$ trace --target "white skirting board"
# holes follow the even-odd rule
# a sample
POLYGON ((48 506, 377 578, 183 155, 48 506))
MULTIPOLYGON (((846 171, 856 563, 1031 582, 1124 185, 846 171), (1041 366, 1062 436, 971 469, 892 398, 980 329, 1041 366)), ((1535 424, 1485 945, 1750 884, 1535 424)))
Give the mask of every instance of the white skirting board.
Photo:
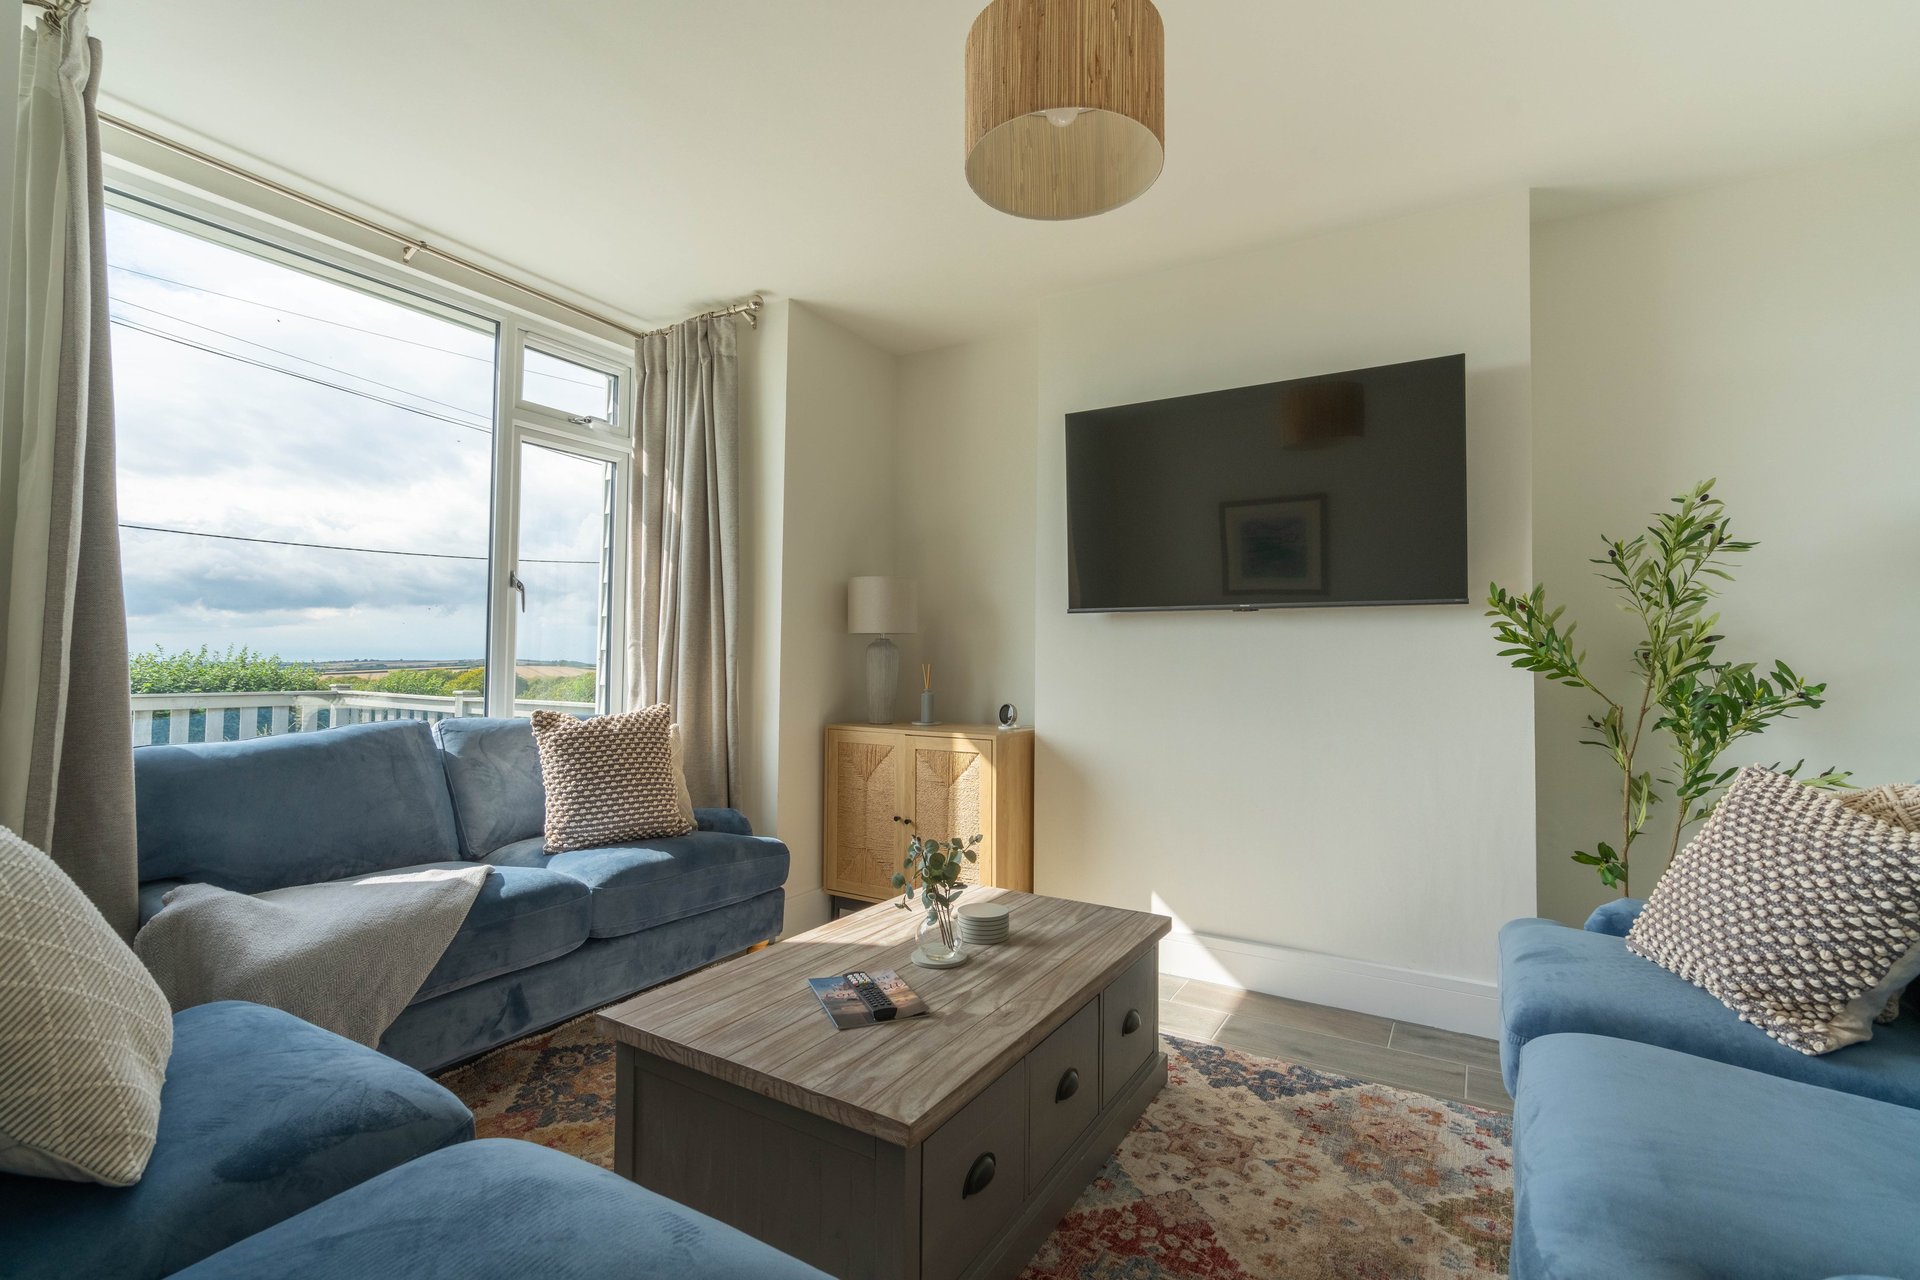
POLYGON ((1491 1038, 1499 1037, 1498 985, 1260 943, 1176 930, 1160 942, 1160 968, 1162 973, 1491 1038))

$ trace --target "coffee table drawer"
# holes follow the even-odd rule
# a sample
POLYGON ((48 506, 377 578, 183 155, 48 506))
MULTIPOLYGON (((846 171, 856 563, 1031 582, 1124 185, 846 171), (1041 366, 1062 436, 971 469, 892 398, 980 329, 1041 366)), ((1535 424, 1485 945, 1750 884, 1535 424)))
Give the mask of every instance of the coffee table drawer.
POLYGON ((1099 1111, 1099 1000, 1095 998, 1027 1055, 1029 1132, 1027 1173, 1029 1189, 1038 1187, 1099 1111))
POLYGON ((1115 1098, 1132 1075, 1157 1050, 1158 976, 1156 949, 1150 949, 1106 988, 1101 997, 1101 1102, 1103 1106, 1115 1098))
POLYGON ((1027 1074, 1023 1058, 925 1141, 922 1154, 922 1280, 953 1280, 964 1271, 984 1245, 1010 1223, 1022 1206, 1026 1195, 1025 1157, 1027 1074))

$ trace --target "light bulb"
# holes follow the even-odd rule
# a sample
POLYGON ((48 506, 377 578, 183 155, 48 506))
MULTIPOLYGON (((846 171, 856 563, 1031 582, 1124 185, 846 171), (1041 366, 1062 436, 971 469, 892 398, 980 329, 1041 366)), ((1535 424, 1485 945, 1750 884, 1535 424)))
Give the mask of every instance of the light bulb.
POLYGON ((1057 128, 1064 128, 1070 126, 1080 114, 1080 109, 1073 107, 1045 109, 1042 113, 1051 125, 1057 128))

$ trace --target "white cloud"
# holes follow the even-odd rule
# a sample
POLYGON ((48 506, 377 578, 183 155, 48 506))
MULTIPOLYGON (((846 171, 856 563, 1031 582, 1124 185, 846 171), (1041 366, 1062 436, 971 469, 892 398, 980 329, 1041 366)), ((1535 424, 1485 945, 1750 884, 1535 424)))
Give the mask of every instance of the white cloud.
MULTIPOLYGON (((372 549, 339 551, 130 530, 123 537, 131 645, 136 649, 243 645, 293 658, 477 658, 484 652, 492 469, 493 333, 115 211, 109 217, 113 337, 121 520, 196 533, 372 549), (429 552, 473 560, 384 555, 376 551, 429 552)), ((548 454, 526 468, 521 537, 523 558, 595 560, 601 545, 599 464, 548 454)), ((598 564, 522 564, 531 594, 519 648, 521 658, 594 660, 599 592, 598 564)))

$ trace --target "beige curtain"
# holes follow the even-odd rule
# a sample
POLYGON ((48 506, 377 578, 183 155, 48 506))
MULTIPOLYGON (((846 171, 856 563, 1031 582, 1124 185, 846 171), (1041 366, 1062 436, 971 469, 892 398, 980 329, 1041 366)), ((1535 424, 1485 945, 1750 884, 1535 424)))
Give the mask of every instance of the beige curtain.
POLYGON ((5 359, 0 384, 0 822, 47 851, 125 936, 134 932, 137 898, 126 638, 117 525, 101 165, 95 101, 101 46, 87 38, 84 8, 23 34, 8 261, 5 359))
POLYGON ((687 781, 696 805, 728 806, 737 800, 736 638, 738 557, 737 462, 737 369, 734 322, 725 316, 689 321, 639 341, 638 458, 634 503, 631 609, 627 648, 628 706, 670 703, 685 737, 687 781))

